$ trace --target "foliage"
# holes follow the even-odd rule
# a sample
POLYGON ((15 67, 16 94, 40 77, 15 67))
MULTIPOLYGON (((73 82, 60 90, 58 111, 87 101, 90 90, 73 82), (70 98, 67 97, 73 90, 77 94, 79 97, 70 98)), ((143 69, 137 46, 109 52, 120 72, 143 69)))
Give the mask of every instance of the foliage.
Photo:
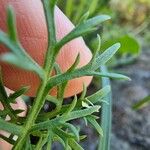
POLYGON ((95 34, 100 33, 102 36, 102 47, 108 45, 106 46, 110 46, 113 42, 120 40, 119 41, 121 44, 121 49, 122 49, 114 58, 109 64, 112 68, 112 66, 125 65, 134 61, 139 55, 141 51, 141 46, 144 42, 144 44, 149 44, 149 40, 150 38, 149 34, 150 24, 149 17, 150 9, 150 5, 149 0, 127 0, 123 2, 119 0, 93 0, 92 2, 89 0, 66 0, 65 2, 63 1, 59 1, 59 5, 65 12, 76 25, 78 20, 82 15, 84 13, 89 12, 89 16, 94 16, 98 14, 105 13, 110 14, 108 15, 112 16, 112 20, 106 23, 105 26, 98 26, 97 31, 90 34, 85 37, 85 40, 88 44, 91 49, 95 49, 96 42, 94 36, 95 38, 95 34), (130 51, 134 51, 134 53, 130 53, 130 51), (78 8, 80 8, 79 11, 78 10, 77 12, 78 8), (66 6, 66 8, 63 7, 66 6))
MULTIPOLYGON (((99 54, 101 39, 98 35, 98 48, 93 51, 93 57, 89 63, 85 66, 80 68, 76 68, 80 60, 79 56, 77 57, 75 62, 67 72, 62 73, 58 65, 55 61, 61 47, 73 39, 95 30, 97 25, 111 18, 106 15, 99 15, 91 19, 87 19, 87 17, 83 17, 74 30, 73 30, 61 40, 57 42, 56 38, 54 18, 54 10, 57 0, 42 0, 44 10, 47 23, 49 43, 48 42, 47 54, 45 60, 44 67, 39 66, 26 52, 21 45, 17 35, 15 19, 13 8, 9 6, 7 10, 7 14, 8 32, 6 33, 0 30, 0 43, 5 45, 11 51, 6 54, 0 56, 1 61, 4 61, 26 70, 35 72, 39 76, 41 80, 41 85, 39 86, 37 94, 34 100, 33 106, 29 110, 27 117, 19 117, 17 114, 23 111, 21 110, 13 110, 10 104, 15 103, 15 99, 25 93, 28 89, 28 87, 24 87, 15 92, 11 95, 7 95, 1 78, 0 83, 0 100, 5 109, 0 111, 0 129, 10 132, 11 134, 8 138, 2 135, 0 135, 1 138, 14 145, 13 150, 28 149, 42 149, 42 147, 46 147, 47 150, 51 148, 53 141, 59 141, 63 145, 65 149, 72 149, 79 150, 83 148, 77 143, 82 139, 84 135, 79 135, 79 131, 70 121, 75 119, 84 118, 96 129, 99 134, 103 135, 103 132, 100 126, 96 120, 98 118, 92 115, 94 112, 98 112, 100 108, 100 104, 103 102, 103 98, 110 92, 110 87, 106 86, 99 91, 94 94, 90 96, 86 96, 86 89, 83 85, 83 92, 79 98, 75 95, 71 103, 67 105, 63 104, 64 91, 68 81, 75 78, 83 76, 90 76, 107 77, 119 79, 124 79, 129 80, 129 78, 123 75, 114 73, 96 71, 99 67, 104 65, 118 50, 120 47, 119 43, 114 44, 110 47, 105 50, 102 54, 99 54), (45 112, 41 110, 46 100, 50 101, 50 102, 55 104, 55 109, 49 112, 45 112), (57 85, 58 92, 57 97, 53 97, 50 95, 48 95, 49 91, 57 85), (38 139, 37 143, 33 144, 31 140, 31 136, 37 137, 38 139), (49 75, 54 68, 57 74, 53 77, 49 77, 49 75), (10 122, 5 121, 6 115, 10 115, 10 122), (16 141, 13 138, 16 134, 18 137, 16 141), (24 65, 19 62, 24 60, 24 65)), ((93 8, 90 9, 94 12, 93 8)), ((67 5, 71 5, 70 3, 67 5)))
POLYGON ((135 110, 141 109, 142 108, 146 106, 150 103, 150 96, 148 96, 138 102, 134 104, 132 108, 135 110))

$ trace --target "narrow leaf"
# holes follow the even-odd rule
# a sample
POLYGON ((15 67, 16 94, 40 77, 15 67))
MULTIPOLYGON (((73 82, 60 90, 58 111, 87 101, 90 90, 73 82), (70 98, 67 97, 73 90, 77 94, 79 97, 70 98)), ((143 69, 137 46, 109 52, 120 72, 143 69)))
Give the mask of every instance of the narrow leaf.
POLYGON ((13 7, 9 5, 7 9, 7 22, 8 34, 11 40, 15 42, 19 41, 18 40, 17 36, 16 23, 14 12, 13 8, 11 8, 13 7))
POLYGON ((8 97, 10 98, 8 98, 11 103, 15 101, 15 99, 26 93, 28 91, 29 87, 27 86, 28 87, 23 87, 16 91, 12 94, 8 97))
POLYGON ((17 125, 7 122, 0 118, 0 129, 6 131, 7 131, 15 135, 20 135, 20 134, 23 129, 23 128, 17 125))
POLYGON ((15 112, 14 113, 17 115, 23 112, 24 112, 24 110, 18 109, 13 111, 15 112))
MULTIPOLYGON (((132 80, 128 77, 124 75, 115 73, 111 73, 107 72, 108 73, 96 72, 91 72, 91 75, 99 77, 108 77, 114 79, 118 79, 131 81, 132 80)), ((90 73, 89 72, 89 74, 90 74, 90 73)))
POLYGON ((64 45, 70 41, 89 32, 90 32, 94 30, 92 29, 101 23, 105 21, 110 19, 111 18, 107 15, 101 15, 97 16, 88 20, 85 22, 80 24, 67 35, 60 41, 58 43, 56 46, 57 51, 58 50, 64 45))
POLYGON ((117 43, 113 45, 104 51, 100 56, 96 57, 95 61, 90 63, 92 63, 92 66, 90 66, 94 69, 93 70, 99 69, 97 68, 101 65, 104 65, 107 61, 108 63, 108 60, 112 58, 115 53, 117 52, 120 47, 120 43, 117 43))
POLYGON ((75 62, 73 64, 67 71, 68 72, 70 72, 74 70, 74 68, 75 70, 78 65, 80 61, 80 53, 79 53, 76 58, 75 62))
POLYGON ((1 67, 0 70, 0 101, 3 101, 7 99, 7 94, 3 84, 2 76, 1 71, 1 67))
POLYGON ((69 139, 68 142, 71 148, 75 150, 85 150, 73 139, 69 139))
POLYGON ((72 102, 69 106, 65 113, 63 113, 64 116, 68 114, 75 108, 77 101, 77 97, 76 94, 72 102))
POLYGON ((42 129, 42 130, 48 128, 50 128, 56 126, 61 125, 66 122, 72 120, 84 117, 90 115, 95 112, 98 112, 100 107, 101 106, 91 106, 91 107, 86 109, 74 111, 69 113, 68 115, 64 117, 65 116, 60 116, 54 119, 42 122, 43 123, 39 123, 33 126, 31 131, 39 130, 42 129))
POLYGON ((62 129, 56 127, 56 128, 53 129, 53 132, 59 136, 64 140, 67 138, 74 138, 74 135, 70 133, 66 133, 68 132, 62 130, 62 129))
POLYGON ((71 132, 72 130, 72 132, 75 136, 76 140, 79 141, 80 140, 79 137, 79 132, 76 127, 69 123, 66 123, 62 126, 67 127, 71 132))
POLYGON ((100 90, 93 94, 87 97, 86 98, 94 104, 101 101, 103 98, 104 100, 104 98, 110 91, 110 86, 108 85, 106 86, 100 90))
POLYGON ((78 23, 78 25, 85 22, 88 18, 89 16, 89 11, 85 13, 80 19, 78 23))
POLYGON ((70 18, 72 14, 73 6, 73 0, 67 0, 66 3, 65 11, 67 16, 70 18))
MULTIPOLYGON (((100 144, 98 149, 101 150, 110 150, 110 142, 111 130, 112 114, 112 100, 111 91, 104 99, 105 101, 109 103, 109 105, 105 104, 107 103, 102 103, 102 109, 101 107, 102 112, 101 117, 101 125, 103 132, 103 136, 100 140, 100 144)), ((109 78, 107 78, 103 77, 102 80, 102 85, 103 87, 108 86, 110 86, 110 82, 109 78)), ((104 66, 102 66, 101 69, 102 72, 107 73, 107 68, 104 66)))
POLYGON ((150 96, 148 96, 146 97, 140 101, 134 104, 132 108, 136 110, 143 108, 141 107, 147 106, 150 102, 150 96))
POLYGON ((88 122, 90 122, 90 123, 97 131, 102 137, 103 135, 103 130, 102 129, 95 119, 91 116, 87 116, 86 119, 87 117, 88 122))

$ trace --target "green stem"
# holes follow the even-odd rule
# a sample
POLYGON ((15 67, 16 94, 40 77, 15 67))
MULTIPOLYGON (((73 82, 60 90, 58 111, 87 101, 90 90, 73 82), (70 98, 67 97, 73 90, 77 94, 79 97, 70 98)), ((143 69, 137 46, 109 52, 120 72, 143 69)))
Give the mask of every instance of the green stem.
POLYGON ((27 117, 27 120, 25 126, 24 124, 24 129, 22 133, 22 136, 18 138, 17 142, 14 148, 14 150, 18 150, 22 149, 26 137, 29 133, 29 131, 34 124, 37 117, 42 107, 43 106, 49 91, 46 87, 49 77, 50 73, 51 74, 56 57, 56 55, 54 51, 54 49, 56 42, 55 24, 54 17, 54 10, 56 1, 44 0, 42 1, 45 14, 47 23, 48 35, 48 47, 45 60, 44 66, 45 74, 46 74, 45 78, 40 85, 35 98, 33 106, 27 117))
MULTIPOLYGON (((103 132, 103 137, 101 137, 99 147, 98 149, 101 150, 110 150, 110 141, 111 131, 112 111, 112 100, 111 91, 104 99, 107 103, 102 103, 102 109, 101 107, 102 112, 101 119, 101 125, 103 132), (110 104, 108 106, 107 102, 108 103, 110 104)), ((102 86, 104 87, 109 85, 110 87, 110 79, 105 77, 103 77, 102 80, 102 86)), ((103 73, 107 73, 107 69, 104 65, 103 67, 102 65, 101 70, 103 73)))
POLYGON ((24 126, 24 130, 22 132, 22 136, 19 137, 16 144, 14 148, 14 150, 18 150, 22 149, 24 142, 25 139, 28 134, 29 131, 32 126, 33 124, 34 126, 34 123, 41 109, 44 104, 46 95, 48 94, 46 93, 45 92, 45 88, 46 84, 47 83, 43 82, 40 87, 40 88, 37 93, 37 97, 35 98, 33 106, 27 117, 27 120, 25 125, 24 126))
POLYGON ((30 132, 37 131, 35 130, 40 130, 49 129, 54 127, 65 123, 65 122, 79 118, 81 118, 91 114, 95 112, 98 112, 100 107, 101 106, 95 106, 85 109, 79 111, 79 110, 71 112, 64 117, 65 116, 60 116, 51 120, 45 121, 41 123, 36 124, 31 128, 30 132))

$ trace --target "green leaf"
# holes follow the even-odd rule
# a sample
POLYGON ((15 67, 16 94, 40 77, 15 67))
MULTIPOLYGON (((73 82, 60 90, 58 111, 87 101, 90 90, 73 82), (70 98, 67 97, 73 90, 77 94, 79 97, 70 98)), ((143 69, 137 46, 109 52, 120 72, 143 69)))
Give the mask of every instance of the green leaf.
POLYGON ((55 104, 56 104, 60 103, 58 102, 59 100, 57 98, 50 95, 47 95, 46 100, 55 104))
POLYGON ((39 130, 41 129, 52 128, 52 127, 60 125, 68 121, 84 117, 90 115, 95 112, 98 112, 100 107, 101 106, 91 106, 91 107, 86 109, 74 111, 69 113, 68 115, 64 117, 65 116, 60 116, 54 119, 50 120, 40 123, 37 124, 33 126, 32 130, 31 131, 39 130))
POLYGON ((75 61, 71 67, 67 70, 67 72, 71 72, 76 69, 76 68, 78 65, 80 61, 80 53, 78 53, 78 54, 75 61))
POLYGON ((70 146, 73 150, 85 150, 73 139, 69 139, 68 142, 70 146))
POLYGON ((137 110, 142 108, 148 105, 149 103, 150 105, 150 96, 148 96, 146 97, 140 101, 136 103, 131 107, 136 110, 137 110))
POLYGON ((62 73, 61 69, 59 65, 60 64, 55 63, 54 65, 54 69, 55 69, 57 75, 62 73))
POLYGON ((107 73, 103 74, 105 73, 98 73, 94 72, 94 71, 99 68, 98 67, 106 63, 117 51, 120 47, 120 44, 119 43, 115 44, 102 53, 100 56, 96 57, 96 59, 95 60, 90 62, 90 63, 83 67, 75 70, 71 72, 67 72, 60 75, 55 76, 50 78, 47 85, 47 89, 51 89, 52 87, 57 86, 57 85, 65 82, 66 81, 83 76, 90 76, 94 75, 99 76, 106 76, 111 77, 111 75, 113 75, 113 77, 122 78, 123 78, 127 79, 128 78, 124 76, 124 77, 122 76, 107 73))
POLYGON ((89 8, 90 15, 92 15, 96 10, 97 6, 99 6, 99 0, 92 0, 89 8))
POLYGON ((26 140, 25 147, 24 146, 25 149, 23 150, 33 150, 31 142, 29 135, 26 140))
POLYGON ((2 139, 8 143, 12 144, 12 145, 16 142, 12 139, 10 139, 6 137, 1 134, 0 135, 0 139, 2 139))
POLYGON ((0 69, 0 101, 3 101, 7 99, 7 94, 3 84, 1 71, 1 67, 0 69))
POLYGON ((98 16, 97 16, 93 18, 89 19, 83 23, 80 24, 67 35, 60 41, 57 43, 55 49, 58 50, 64 45, 70 41, 89 32, 93 31, 93 28, 95 31, 95 28, 93 27, 95 27, 101 23, 105 21, 110 19, 110 17, 106 15, 100 15, 98 16))
POLYGON ((16 23, 14 15, 15 17, 14 12, 14 11, 12 7, 12 6, 9 5, 7 9, 7 22, 8 34, 11 40, 15 42, 18 42, 17 32, 16 27, 16 23))
POLYGON ((87 102, 82 101, 82 107, 86 108, 90 108, 89 104, 85 103, 87 102))
POLYGON ((8 98, 11 104, 12 103, 17 99, 15 98, 17 98, 24 94, 29 90, 29 86, 25 87, 23 87, 16 91, 8 97, 8 98))
POLYGON ((8 35, 4 33, 4 32, 0 30, 0 43, 4 44, 12 53, 4 54, 3 57, 1 57, 2 60, 6 60, 6 61, 24 69, 32 71, 35 71, 40 77, 42 80, 44 77, 44 72, 40 66, 29 56, 23 48, 18 40, 17 36, 16 23, 14 12, 11 6, 9 6, 7 10, 7 21, 8 31, 8 35))
POLYGON ((117 43, 113 45, 103 52, 102 54, 97 57, 96 58, 94 62, 90 62, 92 63, 91 67, 94 68, 91 70, 95 70, 99 68, 98 67, 101 65, 104 65, 107 61, 108 63, 108 60, 112 58, 115 53, 117 52, 120 47, 120 43, 117 43))
POLYGON ((20 135, 20 134, 23 129, 23 128, 17 125, 7 122, 4 120, 0 118, 0 129, 6 131, 7 131, 15 135, 20 135))
POLYGON ((0 56, 0 60, 6 62, 10 64, 12 64, 18 67, 26 70, 35 71, 37 72, 37 68, 34 67, 36 66, 32 63, 29 63, 29 61, 25 59, 22 59, 12 53, 8 53, 4 54, 0 56))
POLYGON ((80 141, 85 139, 87 136, 88 135, 81 135, 80 137, 80 141))
MULTIPOLYGON (((128 77, 124 75, 115 73, 111 73, 107 72, 108 73, 96 72, 91 72, 92 77, 93 76, 100 77, 107 77, 115 79, 118 79, 131 81, 131 78, 128 77)), ((90 74, 89 73, 89 75, 90 75, 90 74)))
POLYGON ((139 55, 140 51, 140 45, 138 41, 136 40, 138 39, 136 39, 130 35, 124 35, 124 36, 110 40, 106 42, 103 44, 102 43, 102 48, 103 50, 107 48, 111 45, 117 42, 119 42, 121 45, 120 49, 118 53, 118 54, 122 55, 126 54, 137 55, 135 56, 139 55))
POLYGON ((110 86, 108 85, 106 86, 100 90, 93 94, 87 97, 86 98, 94 104, 98 102, 99 102, 104 99, 104 98, 110 91, 110 86))
POLYGON ((103 130, 102 129, 95 119, 95 118, 92 117, 92 116, 88 116, 86 117, 87 119, 89 123, 90 121, 90 123, 97 131, 102 137, 103 135, 103 130))
POLYGON ((7 117, 8 111, 6 110, 0 110, 0 117, 4 117, 4 119, 6 115, 7 117))
POLYGON ((63 126, 68 128, 71 132, 72 130, 72 132, 75 136, 75 138, 78 142, 80 140, 79 133, 79 132, 76 127, 69 123, 65 123, 63 126))
POLYGON ((8 52, 10 53, 2 54, 4 55, 0 56, 0 60, 3 61, 7 61, 5 62, 11 63, 16 66, 27 70, 36 72, 42 80, 45 76, 45 74, 42 68, 29 56, 21 46, 20 44, 16 43, 15 43, 11 40, 9 38, 4 32, 0 31, 0 43, 4 44, 8 49, 9 47, 9 51, 10 49, 12 53, 8 52))
POLYGON ((57 127, 53 129, 53 132, 59 136, 65 141, 66 138, 74 138, 74 135, 65 131, 64 131, 61 129, 57 127))
POLYGON ((97 47, 98 48, 93 51, 93 56, 92 60, 95 60, 101 48, 101 38, 99 34, 97 34, 97 40, 98 42, 97 47))
MULTIPOLYGON (((112 114, 112 101, 111 90, 110 93, 103 99, 108 103, 110 104, 108 106, 106 103, 102 103, 101 113, 102 113, 100 117, 101 117, 101 127, 103 131, 103 137, 100 139, 99 148, 97 149, 102 150, 110 150, 110 142, 111 130, 112 114)), ((107 78, 103 77, 102 80, 102 85, 103 87, 107 86, 111 86, 110 83, 110 82, 109 78, 107 78)), ((107 68, 104 66, 102 66, 101 69, 102 72, 107 73, 107 68)))
POLYGON ((65 11, 67 16, 70 18, 72 13, 73 7, 73 0, 67 0, 66 3, 65 11))
POLYGON ((78 12, 77 10, 75 15, 73 15, 73 19, 72 19, 75 24, 77 23, 83 13, 84 10, 87 2, 87 0, 81 0, 83 1, 79 1, 77 8, 78 6, 78 12))
POLYGON ((80 19, 78 23, 78 25, 85 22, 88 18, 89 16, 89 11, 85 13, 80 19))
POLYGON ((86 127, 88 125, 87 118, 85 117, 83 117, 86 127))
POLYGON ((16 109, 18 110, 14 110, 14 112, 16 115, 21 113, 25 111, 26 110, 16 109))
POLYGON ((54 136, 54 134, 50 129, 48 132, 47 145, 47 146, 46 150, 51 150, 53 140, 54 136))
POLYGON ((67 115, 75 108, 77 101, 77 97, 76 94, 72 102, 69 106, 67 110, 65 110, 67 111, 63 113, 63 115, 67 115))
POLYGON ((83 84, 83 90, 80 97, 78 101, 84 99, 86 95, 87 91, 87 86, 86 88, 85 84, 83 84))
MULTIPOLYGON (((65 148, 65 143, 63 139, 59 136, 56 134, 54 134, 54 141, 57 141, 61 143, 64 148, 65 148)), ((48 150, 49 150, 49 149, 48 148, 48 150)))
MULTIPOLYGON (((48 37, 49 41, 48 39, 49 42, 48 45, 49 43, 48 48, 51 44, 51 46, 56 44, 56 33, 55 28, 54 17, 54 13, 55 5, 57 1, 58 0, 44 0, 42 1, 45 14, 46 20, 48 31, 48 37)), ((49 55, 48 53, 47 57, 49 55)), ((49 54, 49 51, 48 52, 49 54)))
POLYGON ((95 72, 91 70, 90 69, 85 67, 86 68, 82 67, 84 68, 76 69, 75 71, 71 72, 67 73, 69 72, 64 73, 60 75, 56 76, 50 78, 47 84, 47 89, 51 89, 51 88, 67 81, 72 79, 84 76, 90 76, 103 77, 107 77, 119 79, 128 80, 130 81, 131 79, 128 77, 124 75, 114 73, 110 73, 106 72, 108 73, 95 72))

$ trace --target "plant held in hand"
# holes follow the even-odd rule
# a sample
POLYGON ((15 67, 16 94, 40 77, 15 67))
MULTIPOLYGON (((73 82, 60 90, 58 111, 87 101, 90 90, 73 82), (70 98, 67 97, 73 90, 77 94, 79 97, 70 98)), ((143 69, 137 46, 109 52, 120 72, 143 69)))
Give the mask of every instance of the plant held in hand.
POLYGON ((0 129, 10 133, 10 137, 0 136, 0 137, 12 145, 14 150, 29 149, 41 149, 45 146, 47 150, 51 148, 53 141, 59 141, 67 149, 82 149, 82 147, 77 143, 85 137, 79 135, 79 130, 72 124, 69 121, 80 118, 84 118, 88 122, 102 135, 103 133, 93 113, 98 111, 100 107, 97 103, 101 101, 110 91, 110 86, 105 87, 91 96, 86 97, 86 86, 90 83, 92 76, 116 78, 121 79, 129 79, 128 77, 118 74, 105 72, 105 73, 97 71, 99 67, 104 65, 117 51, 121 47, 119 43, 113 45, 101 54, 99 54, 100 44, 100 36, 98 36, 98 47, 92 55, 90 51, 86 46, 81 36, 95 30, 97 25, 111 18, 106 15, 101 15, 87 20, 87 15, 84 15, 81 20, 75 28, 62 12, 57 8, 56 3, 57 0, 32 0, 22 1, 2 0, 0 7, 1 17, 4 21, 7 19, 7 28, 0 18, 0 24, 1 28, 0 33, 0 50, 1 54, 0 59, 3 63, 1 63, 4 86, 2 80, 0 83, 0 99, 4 109, 0 111, 0 129), (30 107, 26 117, 17 116, 20 112, 19 107, 16 111, 11 107, 10 103, 15 103, 16 98, 25 93, 30 96, 35 96, 33 106, 30 107), (49 112, 42 111, 42 108, 46 100, 47 100, 56 105, 55 109, 49 112), (71 104, 63 104, 64 97, 72 96, 73 94, 74 98, 71 104), (4 85, 15 91, 12 95, 8 95, 5 90, 4 85), (37 144, 32 143, 31 138, 33 136, 38 138, 37 144), (7 8, 7 18, 3 8, 8 4, 12 4, 7 8), (16 26, 15 15, 12 6, 16 9, 17 27, 16 26), (5 121, 6 115, 10 116, 9 122, 5 121), (83 90, 81 95, 78 99, 76 95, 77 94, 83 90), (16 135, 17 139, 13 140, 16 135))

